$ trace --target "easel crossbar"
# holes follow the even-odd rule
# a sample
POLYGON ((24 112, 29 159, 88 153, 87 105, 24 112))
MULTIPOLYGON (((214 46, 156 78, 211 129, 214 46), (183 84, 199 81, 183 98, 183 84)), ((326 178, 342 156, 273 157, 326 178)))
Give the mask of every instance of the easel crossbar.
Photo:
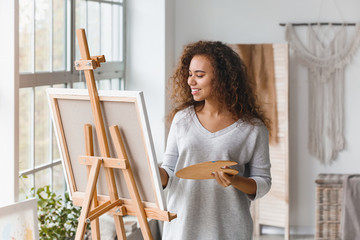
MULTIPOLYGON (((172 220, 176 218, 176 214, 156 208, 149 206, 145 206, 144 208, 146 215, 147 218, 149 218, 157 220, 170 222, 172 220)), ((122 208, 123 206, 126 210, 126 214, 132 216, 137 216, 135 207, 131 200, 121 199, 123 201, 122 208)), ((72 197, 73 203, 76 206, 82 206, 84 199, 85 194, 82 192, 74 192, 72 197)), ((97 197, 99 204, 103 204, 108 201, 110 200, 109 196, 99 195, 97 197)), ((122 215, 118 212, 115 212, 117 211, 113 209, 108 212, 114 215, 122 215)))
POLYGON ((88 156, 79 156, 78 159, 79 163, 83 165, 93 165, 95 161, 100 160, 104 161, 103 162, 103 167, 108 168, 128 169, 129 167, 129 163, 127 159, 123 158, 112 158, 106 157, 88 156))
MULTIPOLYGON (((118 199, 113 203, 110 202, 112 201, 108 201, 89 212, 88 217, 86 220, 87 223, 89 223, 93 220, 97 218, 111 210, 111 209, 116 207, 122 204, 122 200, 118 199)), ((122 206, 118 208, 115 211, 123 215, 126 215, 126 211, 125 207, 122 206)))

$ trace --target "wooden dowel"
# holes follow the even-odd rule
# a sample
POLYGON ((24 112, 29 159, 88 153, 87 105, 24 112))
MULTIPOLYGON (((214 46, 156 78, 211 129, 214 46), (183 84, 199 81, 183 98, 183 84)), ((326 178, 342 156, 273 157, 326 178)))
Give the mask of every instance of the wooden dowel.
POLYGON ((120 199, 113 203, 110 202, 110 201, 102 205, 90 212, 88 218, 85 220, 88 222, 93 220, 96 219, 110 210, 115 207, 120 205, 123 202, 120 199))
POLYGON ((85 147, 85 152, 87 156, 94 156, 94 152, 92 131, 92 125, 90 124, 86 124, 84 125, 84 129, 85 147))
MULTIPOLYGON (((85 124, 84 127, 85 148, 85 153, 89 156, 93 156, 94 154, 93 142, 92 129, 92 125, 90 124, 85 124)), ((91 233, 94 239, 100 239, 99 219, 95 219, 95 220, 91 222, 91 233)), ((91 206, 91 210, 96 208, 98 204, 97 198, 97 194, 96 185, 95 187, 91 206)), ((87 165, 87 174, 89 177, 91 169, 91 165, 87 165)))
POLYGON ((97 212, 102 210, 107 207, 111 204, 111 201, 107 201, 107 202, 101 204, 96 208, 91 211, 90 211, 88 215, 90 216, 96 214, 97 212))

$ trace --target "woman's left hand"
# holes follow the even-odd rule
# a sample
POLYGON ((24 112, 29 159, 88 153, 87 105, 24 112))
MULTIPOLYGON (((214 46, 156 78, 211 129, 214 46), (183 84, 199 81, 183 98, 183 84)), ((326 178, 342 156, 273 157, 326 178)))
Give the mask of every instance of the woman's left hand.
MULTIPOLYGON (((257 185, 254 179, 248 178, 242 176, 236 175, 230 175, 224 172, 220 171, 217 171, 213 173, 213 175, 216 180, 221 186, 225 188, 231 185, 237 189, 247 194, 252 195, 256 194, 257 189, 257 185)), ((230 168, 227 166, 223 167, 226 168, 230 168)))
POLYGON ((231 175, 224 173, 226 172, 219 171, 217 171, 213 173, 213 175, 216 180, 220 185, 224 187, 228 187, 228 186, 232 185, 235 179, 236 175, 231 175))

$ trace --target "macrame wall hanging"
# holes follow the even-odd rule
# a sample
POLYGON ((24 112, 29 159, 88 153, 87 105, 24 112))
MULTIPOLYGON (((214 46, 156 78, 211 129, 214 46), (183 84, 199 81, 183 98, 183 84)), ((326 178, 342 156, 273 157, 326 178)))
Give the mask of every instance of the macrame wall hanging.
POLYGON ((316 157, 325 165, 332 163, 336 158, 339 151, 343 150, 345 141, 343 132, 344 126, 344 72, 346 65, 350 63, 352 57, 355 53, 360 43, 360 24, 350 24, 313 23, 309 24, 286 24, 285 36, 293 51, 295 56, 304 66, 308 68, 309 88, 309 135, 308 146, 310 154, 316 157), (301 41, 295 29, 295 25, 306 25, 308 41, 307 43, 301 41), (348 25, 355 25, 355 33, 348 40, 348 25), (332 35, 330 40, 325 37, 330 35, 332 35))

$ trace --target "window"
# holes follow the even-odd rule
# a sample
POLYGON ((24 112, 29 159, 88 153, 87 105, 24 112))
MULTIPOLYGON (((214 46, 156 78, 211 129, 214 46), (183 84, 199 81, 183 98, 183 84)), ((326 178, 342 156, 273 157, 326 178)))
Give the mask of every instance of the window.
POLYGON ((60 88, 86 88, 84 75, 74 69, 72 62, 80 59, 75 30, 85 27, 91 56, 104 55, 107 62, 102 64, 102 67, 94 71, 98 89, 123 89, 124 65, 124 0, 19 0, 19 64, 20 78, 19 103, 19 201, 32 194, 31 188, 37 188, 46 185, 50 185, 54 191, 61 193, 66 187, 61 162, 61 158, 52 126, 45 88, 53 87, 60 88))

